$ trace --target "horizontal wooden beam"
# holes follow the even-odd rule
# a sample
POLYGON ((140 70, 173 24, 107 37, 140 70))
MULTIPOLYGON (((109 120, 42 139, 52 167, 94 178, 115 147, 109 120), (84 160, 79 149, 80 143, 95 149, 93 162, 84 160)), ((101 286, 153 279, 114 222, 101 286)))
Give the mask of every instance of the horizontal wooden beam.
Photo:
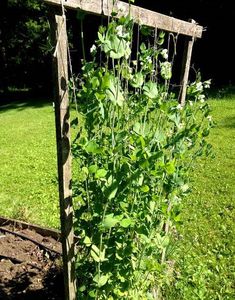
POLYGON ((61 6, 63 1, 63 4, 65 8, 72 9, 78 9, 94 14, 101 15, 102 13, 102 5, 103 1, 102 0, 42 0, 43 2, 54 5, 61 6))
MULTIPOLYGON (((167 31, 193 37, 201 38, 203 30, 203 27, 193 23, 188 22, 178 19, 133 5, 131 5, 130 13, 136 23, 154 28, 156 28, 167 31)), ((89 13, 100 15, 110 16, 113 10, 118 13, 117 17, 119 17, 127 15, 129 11, 129 4, 121 1, 115 1, 115 4, 113 6, 113 0, 46 0, 42 0, 45 2, 54 5, 61 6, 62 1, 65 8, 74 9, 79 9, 85 11, 89 13)))

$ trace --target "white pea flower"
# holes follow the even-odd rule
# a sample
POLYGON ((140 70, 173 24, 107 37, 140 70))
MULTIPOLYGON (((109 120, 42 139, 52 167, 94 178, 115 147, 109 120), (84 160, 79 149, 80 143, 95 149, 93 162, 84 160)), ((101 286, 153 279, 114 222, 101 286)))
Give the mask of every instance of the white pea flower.
POLYGON ((184 127, 184 123, 180 123, 179 125, 179 129, 183 129, 184 127))
POLYGON ((176 108, 179 110, 182 110, 183 108, 184 107, 180 104, 178 104, 176 108))
POLYGON ((193 144, 191 139, 190 138, 186 138, 187 143, 188 147, 191 147, 192 145, 193 144))
POLYGON ((191 101, 189 101, 189 105, 192 106, 193 106, 193 102, 191 101))
POLYGON ((165 99, 167 98, 168 94, 167 92, 162 92, 161 95, 162 98, 165 99))
POLYGON ((202 82, 197 82, 196 85, 196 90, 198 91, 202 91, 203 90, 203 86, 202 82))
POLYGON ((204 88, 210 88, 211 83, 211 79, 204 82, 204 88))
POLYGON ((209 121, 210 123, 212 120, 212 116, 208 115, 207 118, 209 121))
POLYGON ((169 132, 167 132, 167 136, 169 137, 172 136, 173 132, 172 130, 169 130, 169 132))
POLYGON ((126 38, 128 35, 128 33, 125 33, 125 31, 124 26, 120 25, 119 24, 116 28, 117 36, 122 38, 126 38))
POLYGON ((205 95, 200 95, 199 94, 198 99, 200 102, 200 103, 204 103, 205 101, 205 95))
POLYGON ((97 49, 97 47, 93 44, 91 48, 90 47, 90 52, 91 54, 95 54, 95 53, 97 49))
POLYGON ((148 63, 152 63, 152 60, 150 56, 148 56, 147 55, 146 60, 148 63))
POLYGON ((161 75, 165 80, 169 80, 172 76, 172 67, 170 62, 166 61, 164 62, 160 62, 161 71, 161 75))
POLYGON ((124 26, 120 25, 116 27, 116 31, 118 36, 122 37, 123 33, 123 27, 124 26))
POLYGON ((168 59, 168 50, 167 49, 163 49, 161 52, 162 57, 166 60, 168 59))

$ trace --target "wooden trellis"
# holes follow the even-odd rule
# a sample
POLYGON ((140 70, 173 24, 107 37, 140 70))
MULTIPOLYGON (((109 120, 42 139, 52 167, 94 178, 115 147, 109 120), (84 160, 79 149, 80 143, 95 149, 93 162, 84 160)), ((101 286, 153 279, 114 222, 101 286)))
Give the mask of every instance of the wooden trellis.
POLYGON ((58 170, 59 186, 60 210, 62 240, 63 260, 64 274, 65 296, 66 300, 76 300, 76 290, 74 244, 73 221, 72 194, 71 184, 72 180, 71 167, 71 154, 70 131, 69 108, 68 85, 68 46, 66 26, 66 18, 64 8, 68 9, 79 10, 98 15, 111 16, 112 11, 117 12, 117 17, 126 16, 129 12, 136 23, 163 30, 185 36, 186 39, 182 66, 180 100, 181 105, 185 104, 186 92, 193 46, 195 38, 201 38, 204 27, 197 25, 194 21, 190 22, 184 21, 132 5, 129 8, 129 4, 121 1, 105 0, 44 0, 42 1, 51 5, 51 15, 52 34, 54 38, 54 44, 55 48, 53 64, 54 64, 55 109, 56 129, 58 170))

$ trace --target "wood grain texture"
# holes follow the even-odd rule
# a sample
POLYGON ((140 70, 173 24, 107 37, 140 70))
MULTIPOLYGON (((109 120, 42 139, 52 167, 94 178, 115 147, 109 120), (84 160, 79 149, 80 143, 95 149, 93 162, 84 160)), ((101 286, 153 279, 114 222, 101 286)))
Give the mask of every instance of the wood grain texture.
MULTIPOLYGON (((118 13, 117 17, 124 16, 128 14, 130 8, 130 13, 136 23, 163 30, 188 36, 192 36, 194 37, 201 38, 203 30, 202 26, 178 19, 162 14, 142 8, 137 6, 131 5, 131 9, 128 4, 121 1, 116 1, 113 7, 113 0, 63 0, 63 3, 66 8, 75 9, 80 9, 89 13, 101 15, 110 16, 113 10, 118 13)), ((61 0, 43 0, 44 2, 55 5, 61 5, 61 0)))
POLYGON ((57 151, 57 156, 58 172, 60 207, 61 231, 61 237, 63 256, 64 288, 65 286, 65 300, 76 300, 75 257, 75 249, 73 225, 72 187, 71 156, 70 129, 69 106, 68 83, 68 57, 67 53, 68 49, 67 41, 66 18, 61 14, 57 14, 53 17, 51 17, 51 22, 52 34, 54 34, 54 43, 56 51, 53 61, 54 72, 54 91, 56 131, 57 151))
MULTIPOLYGON (((63 4, 65 8, 74 9, 80 9, 89 13, 101 15, 102 13, 102 0, 63 0, 63 4)), ((54 5, 61 6, 62 4, 61 0, 43 0, 43 2, 54 5)))

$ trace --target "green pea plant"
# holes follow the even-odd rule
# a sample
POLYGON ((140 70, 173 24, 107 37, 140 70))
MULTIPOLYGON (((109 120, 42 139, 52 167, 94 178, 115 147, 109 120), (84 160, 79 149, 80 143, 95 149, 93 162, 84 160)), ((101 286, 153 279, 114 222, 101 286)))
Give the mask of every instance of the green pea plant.
POLYGON ((203 92, 209 85, 209 81, 203 83, 198 79, 188 87, 188 100, 183 108, 177 101, 167 85, 172 75, 172 66, 168 59, 168 51, 163 48, 164 32, 160 33, 154 45, 142 41, 137 50, 133 51, 133 20, 129 16, 118 19, 111 19, 108 25, 99 27, 97 42, 91 47, 91 61, 83 61, 82 73, 77 80, 78 115, 80 119, 71 121, 76 135, 72 147, 73 159, 79 169, 78 175, 73 180, 73 188, 75 207, 75 231, 80 237, 76 266, 78 289, 78 299, 161 299, 161 288, 170 281, 170 268, 172 264, 167 257, 171 251, 175 232, 175 225, 179 219, 181 201, 189 190, 188 179, 191 166, 197 156, 211 152, 211 146, 205 141, 213 122, 209 115, 210 109, 204 98, 203 92))

